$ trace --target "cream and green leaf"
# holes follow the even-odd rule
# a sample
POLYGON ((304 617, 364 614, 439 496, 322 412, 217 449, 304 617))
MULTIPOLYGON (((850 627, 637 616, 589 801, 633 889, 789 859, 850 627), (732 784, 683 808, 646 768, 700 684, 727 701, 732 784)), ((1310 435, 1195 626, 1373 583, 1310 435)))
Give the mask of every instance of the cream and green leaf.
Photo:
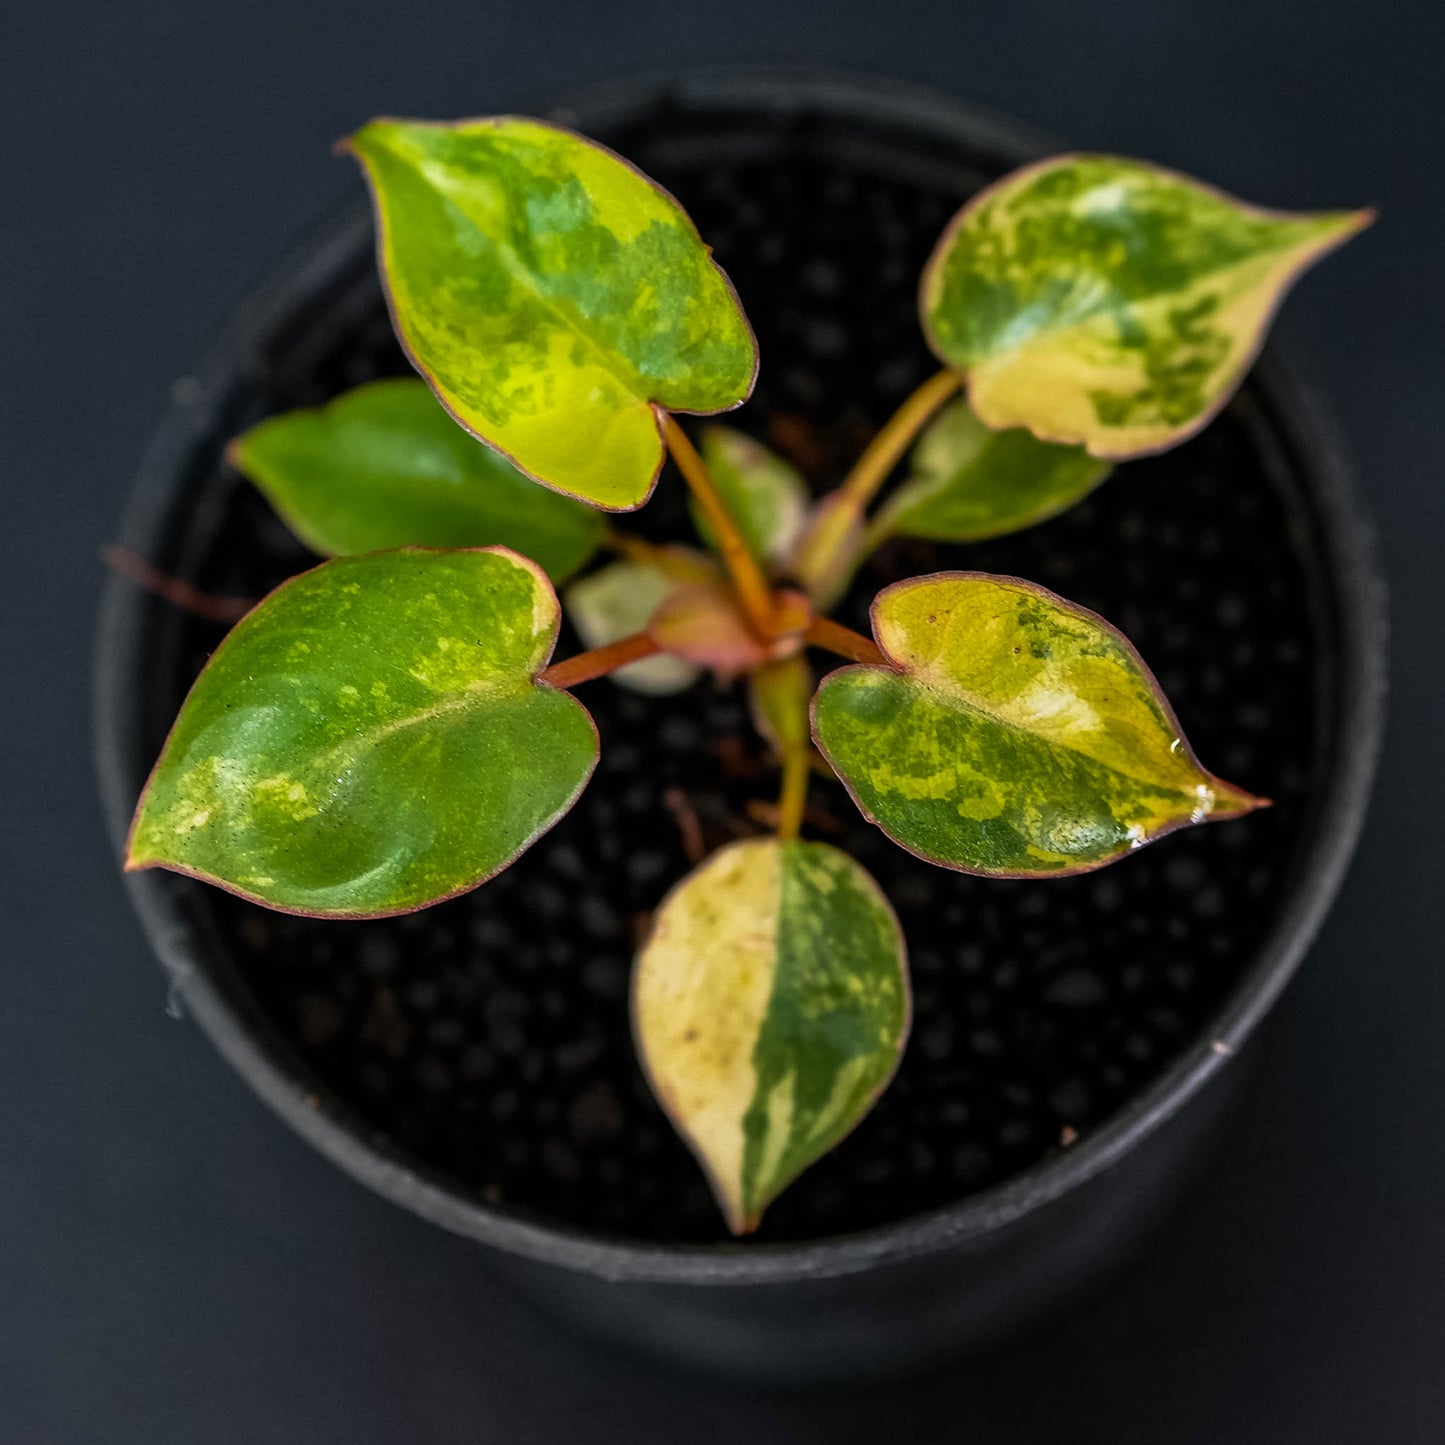
POLYGON ((908 477, 891 493, 866 532, 865 549, 870 550, 887 536, 902 535, 943 542, 962 543, 999 536, 1037 524, 1073 506, 1106 478, 1113 466, 1080 448, 1040 441, 1023 427, 997 431, 982 424, 964 398, 957 398, 933 420, 914 448, 908 477))
POLYGON ((297 537, 321 555, 348 555, 415 545, 453 549, 503 545, 536 561, 558 583, 582 567, 602 543, 607 524, 597 510, 534 484, 501 455, 457 425, 422 381, 410 378, 377 381, 345 393, 323 407, 284 413, 258 424, 231 443, 229 459, 260 488, 297 537))
POLYGON ((755 1230, 765 1208, 800 1172, 839 1142, 867 1112, 896 1068, 907 1033, 910 1009, 904 944, 891 906, 869 875, 846 854, 820 843, 753 838, 719 850, 683 881, 663 902, 638 957, 633 982, 633 1018, 637 1047, 657 1097, 705 1168, 729 1226, 736 1234, 755 1230))
POLYGON ((901 846, 928 861, 969 872, 1007 877, 1067 874, 1099 867, 1182 825, 1237 816, 1261 801, 1211 775, 1198 764, 1157 684, 1126 639, 1098 616, 1018 579, 959 572, 911 579, 881 591, 873 605, 873 635, 891 665, 845 667, 824 679, 812 707, 816 742, 865 815, 901 846))
POLYGON ((1280 213, 1248 206, 1192 179, 1145 163, 1102 155, 1063 155, 1014 172, 967 203, 948 226, 923 274, 919 309, 930 344, 943 360, 966 373, 972 406, 985 425, 999 429, 1025 426, 1042 439, 1085 446, 1096 457, 1121 458, 1162 450, 1203 426, 1242 379, 1285 292, 1303 270, 1369 223, 1371 212, 1280 213))
POLYGON ((192 689, 140 800, 128 845, 127 868, 167 867, 205 879, 276 909, 314 915, 365 917, 406 912, 472 888, 508 864, 571 807, 595 767, 599 745, 591 717, 571 696, 536 681, 557 636, 560 613, 551 585, 535 563, 503 549, 439 552, 414 549, 338 559, 289 580, 249 613, 223 641, 192 689))
MULTIPOLYGON (((807 484, 792 465, 743 432, 714 424, 703 430, 701 453, 719 493, 755 560, 766 569, 784 564, 802 530, 810 502, 807 484)), ((692 518, 699 535, 710 547, 715 545, 711 529, 695 500, 690 498, 692 518)))
POLYGON ((663 446, 654 407, 703 414, 730 410, 749 396, 757 364, 756 344, 734 292, 682 208, 660 188, 605 148, 557 127, 524 118, 498 117, 448 125, 387 119, 373 120, 346 143, 365 168, 378 218, 380 263, 399 337, 422 374, 455 418, 544 484, 609 510, 631 510, 647 500, 662 464, 663 446))

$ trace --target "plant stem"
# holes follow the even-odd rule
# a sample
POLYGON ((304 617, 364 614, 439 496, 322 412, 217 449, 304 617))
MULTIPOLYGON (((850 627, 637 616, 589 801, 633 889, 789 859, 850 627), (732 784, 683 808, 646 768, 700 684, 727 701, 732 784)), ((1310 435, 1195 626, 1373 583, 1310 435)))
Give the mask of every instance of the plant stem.
POLYGON ((860 564, 894 534, 892 523, 886 514, 881 513, 872 518, 865 528, 858 548, 858 560, 860 564))
POLYGON ((931 417, 962 385, 962 375, 950 368, 945 368, 915 389, 872 439, 839 488, 839 492, 849 499, 860 516, 902 456, 931 417))
POLYGON ((109 544, 101 549, 101 557, 107 567, 179 609, 204 620, 221 623, 235 623, 254 607, 259 599, 211 595, 180 578, 163 573, 134 552, 117 544, 109 544))
POLYGON ((662 650, 647 633, 638 633, 552 664, 537 676, 538 681, 559 689, 567 689, 608 674, 630 663, 653 655, 662 650))
POLYGON ((813 750, 808 708, 814 685, 813 671, 801 653, 757 668, 749 676, 750 705, 759 731, 771 742, 781 762, 782 776, 775 826, 778 837, 786 842, 798 838, 806 805, 813 750))
POLYGON ((662 407, 655 407, 669 451, 709 522, 750 628, 763 640, 771 640, 775 632, 775 607, 771 588, 721 497, 704 462, 679 424, 662 407))
POLYGON ((839 488, 827 496, 815 507, 810 525, 793 557, 793 573, 823 605, 843 590, 868 547, 861 525, 868 505, 919 432, 962 383, 961 374, 946 368, 917 387, 872 439, 839 488))
POLYGON ((826 617, 815 617, 804 633, 804 641, 859 663, 887 666, 889 661, 874 641, 826 617))
POLYGON ((796 840, 799 836, 806 806, 811 769, 809 745, 790 747, 784 752, 782 760, 782 781, 778 807, 777 835, 782 842, 796 840))

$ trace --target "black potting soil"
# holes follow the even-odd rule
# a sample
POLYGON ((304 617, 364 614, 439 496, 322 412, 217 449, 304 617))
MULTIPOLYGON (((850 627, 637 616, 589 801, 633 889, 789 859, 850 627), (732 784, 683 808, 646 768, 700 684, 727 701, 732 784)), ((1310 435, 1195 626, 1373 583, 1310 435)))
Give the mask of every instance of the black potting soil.
MULTIPOLYGON (((1095 875, 1034 883, 975 880, 917 862, 863 822, 839 786, 814 780, 810 833, 854 852, 893 899, 909 942, 916 1007, 913 1035, 896 1082, 853 1135, 791 1188, 767 1215, 760 1239, 818 1237, 896 1220, 1000 1181, 1094 1129, 1199 1035, 1268 930, 1318 763, 1319 643, 1312 615, 1309 523, 1270 444, 1270 421, 1248 389, 1200 436, 1170 455, 1129 464, 1075 511, 1016 537, 968 548, 894 543, 870 563, 842 614, 866 630, 866 601, 883 582, 942 568, 966 567, 1030 577, 1117 622, 1155 670, 1205 765, 1276 802, 1261 815, 1178 833, 1095 875)), ((760 830, 749 806, 772 801, 777 784, 736 691, 703 684, 674 699, 643 699, 602 680, 579 690, 602 734, 600 769, 575 810, 511 868, 475 893, 419 915, 370 923, 326 923, 277 915, 196 884, 262 1007, 317 1079, 393 1144, 496 1206, 640 1240, 709 1241, 725 1234, 699 1170, 650 1097, 633 1057, 626 998, 632 948, 662 894, 690 867, 685 841, 697 829, 708 847, 760 830)), ((834 483, 867 436, 932 368, 914 313, 919 267, 951 211, 997 164, 910 169, 875 136, 825 136, 754 122, 741 138, 722 125, 681 118, 608 139, 679 195, 733 279, 759 335, 763 367, 754 399, 730 420, 793 454, 818 488, 834 483)), ((239 420, 318 401, 371 377, 404 371, 374 279, 359 279, 293 325, 251 382, 239 420)), ((206 521, 203 554, 172 558, 212 592, 255 594, 313 561, 218 459, 181 507, 206 521)), ((156 746, 186 686, 222 633, 216 626, 173 615, 172 675, 155 679, 156 746)), ((681 482, 666 473, 653 504, 627 523, 653 536, 685 535, 681 482)))

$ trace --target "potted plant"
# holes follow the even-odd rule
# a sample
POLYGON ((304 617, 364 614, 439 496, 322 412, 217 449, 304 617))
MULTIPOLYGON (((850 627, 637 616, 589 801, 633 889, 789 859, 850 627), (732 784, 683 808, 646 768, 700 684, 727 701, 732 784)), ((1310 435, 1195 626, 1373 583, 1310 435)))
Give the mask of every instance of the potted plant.
MULTIPOLYGON (((1170 706, 1187 652, 1218 673, 1218 642, 1189 632, 1211 617, 1236 668, 1257 675, 1306 665, 1302 595, 1204 596, 1210 558, 1234 540, 1202 529, 1187 502, 1155 534, 1140 492, 1130 537, 1081 541, 1129 580, 1145 550, 1182 553, 1182 629, 1162 688, 1120 630, 1056 591, 985 565, 984 551, 1067 523, 1121 461, 1162 453, 1202 431, 1242 384, 1276 303, 1300 270, 1360 228, 1368 213, 1264 213, 1162 168, 1112 157, 1062 154, 1009 170, 935 220, 928 261, 907 280, 884 244, 866 262, 894 289, 917 283, 921 329, 939 368, 888 379, 892 414, 771 405, 692 435, 673 415, 739 408, 759 377, 750 288, 734 290, 679 202, 613 152, 556 123, 505 117, 450 125, 375 121, 348 141, 373 189, 380 268, 397 337, 421 378, 342 380, 310 354, 307 401, 237 425, 226 456, 323 561, 271 590, 223 639, 190 691, 134 813, 126 864, 218 883, 243 905, 174 879, 203 912, 232 908, 259 961, 248 986, 336 1078, 343 1152, 406 1156, 419 1208, 528 1254, 644 1282, 627 1297, 553 1274, 576 1310, 626 1317, 625 1331, 785 1374, 799 1356, 796 1325, 841 1288, 852 1304, 916 1279, 920 1259, 952 1286, 921 1315, 1007 1317, 995 1295, 1041 1288, 999 1230, 950 1240, 949 1201, 1095 1153, 1073 1192, 1122 1150, 1117 1104, 1187 1043, 1199 965, 1167 954, 1231 905, 1201 852, 1174 851, 1161 869, 1172 908, 1131 898, 1125 927, 1062 940, 1028 921, 1080 908, 1074 875, 1137 870, 1142 846, 1188 825, 1254 813, 1264 788, 1302 806, 1303 769, 1273 774, 1225 733, 1247 772, 1228 784, 1199 765, 1170 706), (729 1229, 750 1234, 777 1201, 757 1245, 724 1245, 673 1165, 639 1175, 637 1154, 666 1152, 637 1080, 574 1082, 626 1013, 616 960, 621 935, 636 946, 630 1014, 645 1078, 696 1156, 729 1229), (916 1044, 943 1078, 839 1175, 812 1168, 870 1114, 902 1055, 910 1018, 909 946, 920 973, 916 1044), (1024 975, 1042 1001, 1010 1033, 996 1004, 1024 975), (417 911, 451 898, 466 921, 431 925, 417 911), (381 1143, 361 1143, 350 1114, 385 1117, 381 1143), (565 615, 585 645, 552 660, 565 615), (285 997, 297 969, 328 984, 285 997), (762 1290, 700 1290, 709 1278, 762 1290), (1056 1049, 1061 1012, 1077 1038, 1056 1049)), ((1264 507, 1265 447, 1248 434, 1232 456, 1163 473, 1223 511, 1264 507)), ((823 298, 796 354, 838 355, 859 310, 836 256, 811 255, 793 280, 823 298)), ((926 1338, 864 1309, 815 1334, 809 1363, 896 1359, 926 1338)), ((235 557, 211 537, 200 569, 149 552, 215 611, 218 561, 252 586, 295 571, 296 552, 235 557)), ((861 164, 845 144, 811 168, 831 191, 834 222, 858 206, 861 164)), ((1244 884, 1268 895, 1299 838, 1276 839, 1244 884)), ((998 1224, 1028 1215, 1037 1234, 1067 1190, 1047 1182, 998 1224)), ((764 209, 736 155, 721 189, 741 216, 764 209)), ((667 117, 657 129, 707 155, 717 130, 667 117)), ((872 206, 878 235, 900 230, 896 195, 872 206)), ((1269 726, 1238 703, 1227 714, 1245 738, 1269 726)), ((1105 884, 1088 895, 1097 917, 1127 896, 1105 884)), ((1149 629, 1158 594, 1139 598, 1132 620, 1149 629)), ((1055 541, 1051 582, 1069 570, 1070 548, 1055 541)), ((1211 1018, 1210 1058, 1234 1046, 1211 1018)), ((1242 1019, 1283 979, 1278 962, 1242 1019)), ((1239 838, 1267 814, 1218 830, 1239 838)))

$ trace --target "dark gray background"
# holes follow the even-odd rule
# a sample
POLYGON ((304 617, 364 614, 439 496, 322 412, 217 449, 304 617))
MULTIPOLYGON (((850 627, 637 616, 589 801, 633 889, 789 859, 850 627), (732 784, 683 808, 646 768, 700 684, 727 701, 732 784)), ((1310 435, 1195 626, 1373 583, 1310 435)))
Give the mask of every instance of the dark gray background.
POLYGON ((287 0, 10 3, 0 12, 0 587, 4 657, 0 1056, 0 1440, 48 1445, 471 1442, 956 1440, 1174 1445, 1438 1445, 1445 1435, 1445 979, 1439 955, 1445 404, 1440 11, 1421 2, 1030 0, 733 0, 727 4, 287 0), (375 111, 444 116, 494 109, 620 69, 737 59, 810 61, 925 80, 1086 146, 1148 155, 1278 206, 1381 204, 1382 224, 1305 283, 1278 328, 1284 352, 1338 412, 1381 535, 1395 618, 1393 716, 1376 807, 1344 896, 1270 1035, 1262 1078, 1215 1172, 1159 1245, 1106 1297, 1022 1343, 907 1389, 814 1399, 700 1387, 578 1344, 496 1292, 475 1251, 370 1196, 307 1150, 248 1093, 191 1025, 168 1018, 163 984, 126 904, 100 821, 88 759, 88 656, 101 577, 94 555, 117 521, 130 471, 169 391, 247 281, 355 179, 328 146, 375 111))

